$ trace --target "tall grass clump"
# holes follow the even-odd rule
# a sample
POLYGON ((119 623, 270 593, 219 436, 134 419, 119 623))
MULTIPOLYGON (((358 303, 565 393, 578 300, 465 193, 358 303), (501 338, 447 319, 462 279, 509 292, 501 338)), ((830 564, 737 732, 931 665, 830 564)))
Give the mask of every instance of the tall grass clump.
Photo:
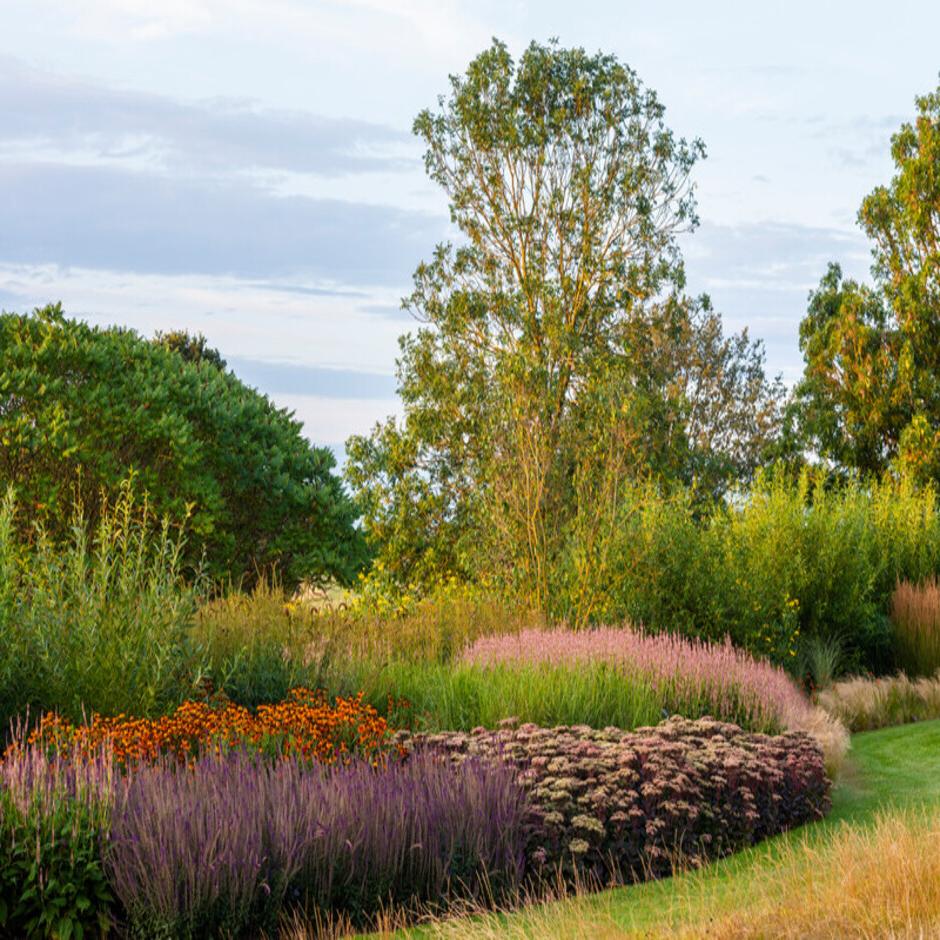
MULTIPOLYGON (((771 869, 761 874, 758 884, 748 887, 759 895, 732 913, 716 911, 717 917, 709 918, 708 936, 720 940, 744 940, 771 937, 795 940, 808 937, 831 940, 849 937, 935 938, 940 924, 940 814, 934 809, 880 812, 872 826, 854 827, 842 825, 830 842, 815 846, 808 841, 788 844, 771 869)), ((691 938, 701 936, 698 927, 691 926, 669 935, 691 938)))
POLYGON ((894 630, 894 636, 899 664, 910 674, 916 676, 931 675, 940 669, 940 585, 934 575, 919 584, 912 583, 908 581, 898 582, 891 599, 891 618, 894 630))
POLYGON ((203 652, 207 676, 215 689, 223 691, 233 702, 248 707, 280 701, 286 698, 290 689, 298 687, 316 688, 323 683, 322 668, 327 661, 330 648, 329 623, 303 604, 294 603, 275 576, 261 575, 249 593, 231 587, 198 608, 192 632, 193 643, 203 652))
POLYGON ((508 717, 548 726, 560 724, 586 724, 597 727, 633 728, 663 719, 663 699, 643 677, 625 680, 623 673, 604 664, 578 670, 560 666, 508 664, 486 668, 472 663, 448 664, 392 661, 377 669, 365 662, 346 679, 364 692, 365 700, 381 711, 391 707, 390 722, 395 727, 416 727, 427 730, 470 730, 478 726, 493 728, 508 717))
POLYGON ((853 732, 863 731, 940 718, 940 673, 934 676, 911 679, 902 673, 895 676, 873 678, 855 677, 838 682, 819 693, 818 700, 821 707, 853 732))
POLYGON ((153 715, 182 700, 200 674, 188 637, 196 601, 196 589, 185 581, 181 555, 184 538, 165 520, 158 524, 145 501, 138 501, 129 482, 125 484, 114 501, 104 505, 93 525, 77 506, 67 539, 55 542, 40 522, 23 534, 15 524, 17 508, 13 492, 8 492, 0 507, 0 720, 5 725, 25 711, 55 710, 76 721, 85 711, 153 715))
POLYGON ((282 912, 291 908, 330 916, 343 915, 361 926, 386 907, 442 910, 457 898, 483 900, 513 892, 523 875, 527 799, 508 768, 472 760, 458 768, 431 755, 377 769, 364 762, 314 773, 295 761, 259 762, 242 753, 200 757, 192 772, 165 765, 142 767, 119 783, 114 801, 107 863, 110 880, 135 935, 187 938, 256 935, 261 928, 273 931, 282 912))
POLYGON ((469 643, 482 636, 511 633, 548 624, 546 616, 495 592, 486 585, 469 584, 452 579, 446 580, 424 595, 394 586, 381 577, 381 572, 362 580, 359 591, 345 607, 321 612, 320 622, 337 643, 337 647, 353 658, 392 659, 445 663, 455 660, 469 643))
MULTIPOLYGON (((492 669, 506 668, 510 663, 523 668, 549 667, 575 677, 599 668, 609 670, 623 688, 651 688, 657 706, 668 713, 693 718, 710 715, 751 730, 773 732, 796 726, 811 708, 809 701, 785 671, 733 647, 729 641, 711 643, 669 634, 647 635, 628 627, 575 632, 561 629, 522 632, 515 636, 489 637, 478 640, 464 653, 464 662, 492 669)), ((575 723, 593 724, 586 716, 578 718, 575 723)))

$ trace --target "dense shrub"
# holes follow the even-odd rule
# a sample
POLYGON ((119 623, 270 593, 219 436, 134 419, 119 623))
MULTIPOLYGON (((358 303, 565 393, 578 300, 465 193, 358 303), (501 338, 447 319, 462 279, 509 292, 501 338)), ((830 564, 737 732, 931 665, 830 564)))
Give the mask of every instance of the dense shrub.
POLYGON ((15 500, 10 492, 0 504, 0 723, 6 728, 12 718, 26 711, 55 710, 76 721, 87 711, 152 715, 173 706, 192 690, 201 670, 188 636, 197 593, 181 577, 182 537, 166 523, 156 527, 147 502, 139 503, 126 483, 113 504, 103 504, 90 535, 84 517, 76 515, 67 540, 56 542, 41 525, 33 529, 28 540, 17 534, 15 500))
POLYGON ((173 342, 172 336, 153 343, 126 329, 98 328, 66 318, 57 304, 24 316, 0 313, 0 491, 13 484, 23 502, 44 512, 51 529, 60 536, 69 524, 73 488, 77 488, 92 518, 96 514, 102 492, 111 495, 131 470, 136 472, 157 513, 178 518, 191 506, 191 538, 186 548, 189 563, 204 563, 212 577, 238 579, 272 565, 288 579, 334 577, 350 582, 365 559, 362 537, 354 525, 356 509, 332 470, 336 462, 329 449, 310 446, 298 420, 220 366, 220 360, 173 342))
POLYGON ((54 937, 60 939, 103 936, 110 926, 114 897, 103 864, 109 821, 109 797, 112 780, 109 762, 101 757, 77 763, 48 758, 39 750, 16 753, 0 764, 0 937, 54 937))
POLYGON ((881 678, 855 677, 841 681, 820 692, 818 698, 820 706, 852 731, 862 731, 905 724, 910 722, 940 718, 940 672, 935 677, 912 680, 903 674, 881 678))
POLYGON ((425 756, 378 771, 361 763, 321 773, 306 772, 298 762, 258 763, 241 754, 200 758, 194 773, 177 771, 166 765, 142 767, 117 785, 108 858, 109 879, 138 936, 192 937, 242 934, 273 924, 284 904, 349 915, 361 923, 386 905, 443 905, 455 897, 481 897, 485 891, 515 888, 522 874, 526 798, 507 769, 474 760, 459 767, 425 756))
POLYGON ((899 664, 912 675, 930 675, 940 669, 940 585, 934 576, 922 583, 899 582, 891 598, 891 618, 894 631, 895 646, 899 664))
POLYGON ((940 517, 933 489, 918 489, 906 479, 867 484, 853 479, 839 486, 806 472, 795 482, 780 472, 760 475, 749 492, 740 492, 702 517, 689 492, 662 493, 651 487, 638 488, 624 511, 605 607, 597 614, 602 623, 629 620, 656 631, 668 631, 717 640, 729 634, 735 645, 769 657, 793 670, 802 644, 811 637, 838 637, 844 651, 844 668, 890 669, 893 661, 888 613, 889 599, 898 578, 920 580, 940 571, 940 517))
POLYGON ((677 862, 695 865, 726 854, 797 825, 822 817, 829 809, 829 786, 820 749, 806 734, 790 733, 773 737, 745 733, 735 726, 707 719, 695 722, 677 718, 628 734, 615 729, 595 730, 585 727, 540 728, 529 724, 467 734, 454 732, 402 738, 406 746, 447 751, 455 762, 481 758, 515 765, 533 803, 526 858, 534 871, 552 872, 558 865, 567 876, 594 879, 601 883, 669 875, 677 862))

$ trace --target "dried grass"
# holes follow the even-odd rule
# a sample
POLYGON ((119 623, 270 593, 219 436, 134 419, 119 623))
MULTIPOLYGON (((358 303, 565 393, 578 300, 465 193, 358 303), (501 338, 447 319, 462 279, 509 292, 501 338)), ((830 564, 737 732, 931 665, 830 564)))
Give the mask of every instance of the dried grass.
POLYGON ((935 577, 918 584, 904 581, 898 583, 891 597, 891 614, 899 663, 912 675, 930 675, 940 669, 940 584, 935 577))
POLYGON ((871 730, 919 721, 940 718, 940 672, 932 678, 909 679, 904 673, 889 677, 874 678, 856 677, 837 683, 819 694, 818 701, 822 709, 853 732, 871 730))
POLYGON ((773 863, 741 882, 738 895, 703 893, 702 882, 678 881, 656 925, 633 929, 625 923, 631 916, 622 894, 609 892, 587 898, 577 891, 551 903, 531 907, 515 917, 493 912, 470 919, 452 919, 427 926, 420 936, 436 940, 612 940, 616 938, 742 940, 765 938, 824 940, 940 937, 940 809, 881 814, 869 828, 844 824, 826 844, 808 837, 786 844, 773 863))

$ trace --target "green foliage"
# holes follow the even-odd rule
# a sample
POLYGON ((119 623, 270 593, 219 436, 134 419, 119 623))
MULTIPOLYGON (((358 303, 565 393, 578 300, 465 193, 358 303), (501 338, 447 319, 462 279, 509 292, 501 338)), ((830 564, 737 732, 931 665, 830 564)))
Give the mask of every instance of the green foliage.
POLYGON ((800 328, 800 343, 806 362, 804 378, 795 392, 806 444, 841 467, 880 472, 894 460, 921 480, 940 480, 940 325, 936 313, 940 306, 940 89, 916 100, 917 114, 913 123, 905 123, 891 140, 896 174, 887 186, 879 186, 863 200, 857 219, 873 243, 873 288, 843 279, 839 266, 831 264, 818 289, 810 295, 809 311, 800 328))
POLYGON ((760 475, 751 491, 740 493, 699 520, 687 491, 663 494, 650 486, 637 491, 614 553, 617 560, 601 619, 611 622, 626 618, 651 628, 716 639, 728 633, 737 645, 796 670, 801 647, 815 637, 842 642, 845 655, 841 666, 885 670, 893 663, 887 605, 897 577, 924 578, 940 568, 940 521, 933 489, 919 489, 907 478, 866 485, 855 479, 832 487, 824 476, 805 471, 797 482, 781 472, 760 475))
POLYGON ((51 781, 40 781, 18 799, 6 788, 0 786, 0 936, 80 940, 106 936, 110 930, 115 901, 102 862, 107 829, 107 807, 90 793, 67 792, 50 768, 51 781))
POLYGON ((289 601, 280 584, 270 577, 262 577, 249 594, 233 589, 199 607, 192 633, 193 643, 203 652, 207 678, 215 689, 221 691, 235 702, 248 707, 286 700, 290 689, 299 687, 316 688, 322 684, 321 670, 325 666, 330 647, 328 632, 319 626, 316 612, 289 601))
POLYGON ((240 382, 201 338, 175 332, 150 343, 129 330, 96 328, 66 318, 57 304, 24 316, 0 314, 0 486, 15 485, 21 504, 44 514, 50 531, 60 534, 68 528, 73 491, 77 488, 90 520, 99 513, 99 500, 113 495, 120 481, 134 471, 156 514, 179 518, 191 510, 187 561, 192 567, 202 563, 210 576, 235 580, 273 565, 285 579, 324 578, 352 579, 364 560, 362 540, 353 524, 357 513, 332 470, 335 461, 328 449, 312 447, 302 436, 300 423, 261 394, 240 382))
POLYGON ((0 508, 0 723, 4 725, 25 710, 56 710, 73 720, 80 720, 84 711, 153 715, 180 701, 198 683, 199 669, 187 636, 197 600, 195 590, 182 579, 183 536, 172 529, 166 520, 158 526, 147 503, 136 503, 131 485, 124 483, 114 503, 102 502, 94 527, 76 508, 65 540, 56 540, 39 524, 23 539, 16 525, 16 503, 10 490, 0 508))
POLYGON ((402 339, 399 378, 406 418, 379 425, 370 437, 349 439, 347 476, 363 511, 365 529, 393 582, 426 591, 444 576, 485 577, 535 610, 551 610, 554 579, 565 578, 576 601, 568 615, 580 624, 593 618, 608 571, 616 520, 628 481, 647 474, 685 479, 708 497, 752 471, 774 428, 780 389, 764 380, 762 349, 743 336, 727 339, 706 298, 686 298, 677 236, 697 223, 689 173, 705 148, 678 138, 665 126, 663 106, 635 73, 611 56, 533 43, 516 63, 497 41, 451 81, 450 95, 415 120, 414 130, 426 145, 425 168, 445 192, 463 243, 438 245, 432 260, 418 267, 407 306, 428 326, 402 339))
POLYGON ((623 671, 605 664, 583 665, 576 670, 538 666, 509 666, 489 667, 396 661, 380 667, 361 661, 344 676, 349 688, 363 691, 365 700, 384 713, 391 703, 400 703, 390 718, 433 730, 470 730, 479 726, 494 728, 507 717, 548 726, 563 724, 584 724, 600 728, 610 726, 629 729, 658 722, 663 716, 664 699, 645 678, 626 676, 623 671))
POLYGON ((844 657, 843 642, 839 636, 809 635, 801 645, 796 671, 810 689, 817 690, 830 686, 833 680, 844 673, 844 657))
POLYGON ((201 333, 191 334, 185 330, 176 330, 167 332, 157 331, 154 338, 155 343, 176 352, 189 362, 207 362, 224 371, 227 365, 218 350, 209 346, 205 336, 201 333))

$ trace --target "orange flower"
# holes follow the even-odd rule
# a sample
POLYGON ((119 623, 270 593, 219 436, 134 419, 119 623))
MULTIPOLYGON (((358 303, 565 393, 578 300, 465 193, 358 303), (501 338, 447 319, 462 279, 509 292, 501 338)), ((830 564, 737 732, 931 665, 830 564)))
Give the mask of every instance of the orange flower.
POLYGON ((107 746, 122 766, 154 761, 165 754, 187 764, 201 751, 249 747, 279 757, 297 756, 322 763, 347 762, 355 755, 375 761, 390 750, 390 731, 385 720, 373 707, 363 702, 362 692, 354 698, 337 697, 332 704, 323 692, 297 688, 283 702, 258 707, 255 712, 229 702, 216 706, 203 702, 186 701, 173 714, 155 719, 141 719, 124 716, 106 717, 94 714, 89 724, 74 725, 54 714, 45 715, 26 743, 44 746, 57 752, 70 751, 89 758, 107 746))

